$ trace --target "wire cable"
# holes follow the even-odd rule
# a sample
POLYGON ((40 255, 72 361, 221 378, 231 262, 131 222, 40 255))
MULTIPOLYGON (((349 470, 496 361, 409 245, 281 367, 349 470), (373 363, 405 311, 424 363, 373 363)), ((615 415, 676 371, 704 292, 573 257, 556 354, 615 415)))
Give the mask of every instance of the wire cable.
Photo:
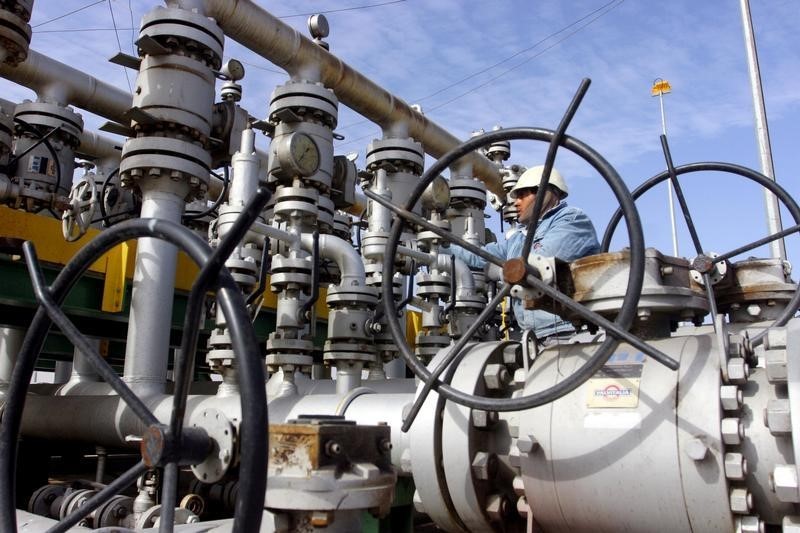
MULTIPOLYGON (((108 0, 108 5, 111 16, 112 22, 114 29, 116 38, 118 45, 118 51, 123 54, 123 52, 119 35, 119 31, 116 22, 112 5, 110 0, 108 0)), ((132 87, 127 67, 122 66, 130 93, 133 94, 132 87)))
POLYGON ((306 13, 302 13, 279 16, 275 17, 281 19, 316 15, 317 14, 328 14, 349 11, 353 11, 389 5, 405 2, 407 0, 392 0, 390 1, 381 3, 359 6, 321 11, 306 13))
POLYGON ((37 24, 32 26, 32 28, 36 28, 67 17, 71 15, 79 12, 99 4, 105 2, 105 0, 97 0, 79 8, 69 12, 37 24))

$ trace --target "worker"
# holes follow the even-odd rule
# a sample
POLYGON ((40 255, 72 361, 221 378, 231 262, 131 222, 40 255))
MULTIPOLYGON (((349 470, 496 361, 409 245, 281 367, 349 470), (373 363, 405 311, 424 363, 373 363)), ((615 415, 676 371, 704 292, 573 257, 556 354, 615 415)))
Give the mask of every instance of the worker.
MULTIPOLYGON (((599 252, 599 244, 594 226, 584 211, 576 207, 568 206, 565 200, 568 194, 568 187, 562 175, 553 167, 550 175, 532 245, 531 254, 557 258, 568 262, 599 252)), ((486 244, 483 249, 497 257, 506 260, 521 256, 528 227, 532 214, 544 167, 536 166, 525 171, 508 194, 517 208, 520 227, 507 237, 507 241, 486 244)), ((526 310, 519 298, 512 298, 512 309, 520 329, 532 329, 540 347, 546 347, 574 334, 574 329, 571 323, 554 314, 541 310, 526 310)), ((487 263, 484 259, 453 244, 451 252, 472 267, 483 267, 487 263)))

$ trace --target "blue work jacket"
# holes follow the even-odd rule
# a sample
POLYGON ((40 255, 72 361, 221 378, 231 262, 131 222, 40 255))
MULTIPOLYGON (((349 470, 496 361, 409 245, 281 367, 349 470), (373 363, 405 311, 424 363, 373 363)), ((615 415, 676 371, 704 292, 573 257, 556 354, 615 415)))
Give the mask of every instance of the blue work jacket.
MULTIPOLYGON (((546 213, 537 225, 531 253, 549 257, 554 257, 569 262, 590 255, 598 253, 600 248, 594 226, 586 214, 580 208, 569 206, 562 200, 558 205, 546 213)), ((525 310, 520 298, 512 298, 512 308, 519 326, 524 329, 533 329, 537 338, 541 339, 554 334, 574 331, 572 325, 558 316, 542 310, 525 310)), ((520 256, 527 231, 524 227, 509 234, 504 242, 489 243, 483 247, 488 252, 504 260, 520 256)), ((455 256, 463 260, 471 267, 483 267, 486 263, 485 259, 454 245, 449 248, 455 256)))

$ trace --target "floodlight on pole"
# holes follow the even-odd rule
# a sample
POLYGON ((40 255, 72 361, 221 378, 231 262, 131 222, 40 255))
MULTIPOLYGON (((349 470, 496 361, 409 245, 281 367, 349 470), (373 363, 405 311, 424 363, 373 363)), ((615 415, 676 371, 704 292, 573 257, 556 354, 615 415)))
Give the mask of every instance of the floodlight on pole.
MULTIPOLYGON (((660 108, 661 114, 662 132, 665 137, 667 133, 665 113, 664 107, 663 95, 671 92, 671 86, 668 81, 661 78, 656 78, 651 88, 651 96, 659 98, 660 108)), ((679 253, 674 203, 673 183, 668 179, 668 197, 669 213, 672 233, 673 255, 677 257, 679 253)))

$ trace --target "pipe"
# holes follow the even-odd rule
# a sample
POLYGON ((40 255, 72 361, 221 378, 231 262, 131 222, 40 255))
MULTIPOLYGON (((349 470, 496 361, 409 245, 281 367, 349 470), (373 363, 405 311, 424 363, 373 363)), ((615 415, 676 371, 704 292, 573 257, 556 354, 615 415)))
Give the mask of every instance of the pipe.
MULTIPOLYGON (((152 238, 140 238, 137 246, 123 379, 139 396, 162 393, 165 385, 168 360, 173 298, 178 249, 172 244, 152 238)), ((180 224, 185 205, 184 198, 187 193, 153 189, 171 183, 178 189, 188 185, 162 180, 157 184, 142 182, 143 194, 141 218, 156 218, 180 224)))
POLYGON ((0 329, 0 386, 10 382, 15 362, 25 335, 25 331, 23 330, 4 327, 0 329))
POLYGON ((62 104, 70 104, 116 122, 125 124, 129 123, 124 115, 132 106, 132 95, 69 66, 59 62, 31 49, 26 60, 15 67, 4 64, 0 65, 0 76, 16 83, 34 90, 42 101, 55 102, 62 104))
POLYGON ((90 131, 83 131, 80 136, 80 144, 76 151, 77 153, 97 159, 109 159, 117 161, 117 167, 121 158, 123 141, 117 141, 94 132, 90 131))
MULTIPOLYGON (((402 256, 406 256, 411 258, 423 264, 428 265, 432 264, 436 261, 436 257, 431 254, 403 246, 398 246, 397 253, 402 256)), ((447 268, 449 269, 449 265, 447 268)))
MULTIPOLYGON (((319 246, 321 254, 324 258, 332 259, 337 265, 341 273, 342 280, 340 286, 345 287, 351 284, 365 286, 366 275, 363 263, 361 257, 350 243, 334 235, 319 235, 319 246)), ((313 236, 310 234, 302 234, 300 238, 303 248, 308 251, 311 251, 313 247, 313 236)))
MULTIPOLYGON (((460 140, 410 106, 404 101, 378 85, 274 16, 250 1, 210 0, 167 0, 168 5, 190 9, 198 9, 207 16, 214 18, 227 35, 287 71, 293 79, 320 81, 335 93, 340 102, 380 126, 384 131, 393 132, 401 131, 421 142, 426 152, 437 159, 460 144, 460 140)), ((472 165, 476 177, 482 180, 493 193, 504 196, 499 170, 491 161, 476 151, 465 155, 464 163, 472 165)))
MULTIPOLYGON (((454 262, 455 266, 455 271, 450 274, 455 277, 455 282, 458 295, 463 291, 467 291, 474 294, 475 288, 475 284, 472 272, 464 261, 456 257, 454 262)), ((451 267, 452 256, 447 254, 440 254, 438 258, 437 268, 441 270, 450 271, 451 267)))
MULTIPOLYGON (((756 131, 762 173, 774 181, 775 175, 762 85, 756 45, 749 4, 749 0, 740 0, 740 7, 743 25, 746 52, 754 110, 756 131)), ((771 191, 764 189, 765 207, 769 234, 774 234, 780 232, 782 228, 780 208, 777 198, 771 191)), ((786 260, 786 252, 784 239, 778 239, 770 243, 771 257, 786 260)))

